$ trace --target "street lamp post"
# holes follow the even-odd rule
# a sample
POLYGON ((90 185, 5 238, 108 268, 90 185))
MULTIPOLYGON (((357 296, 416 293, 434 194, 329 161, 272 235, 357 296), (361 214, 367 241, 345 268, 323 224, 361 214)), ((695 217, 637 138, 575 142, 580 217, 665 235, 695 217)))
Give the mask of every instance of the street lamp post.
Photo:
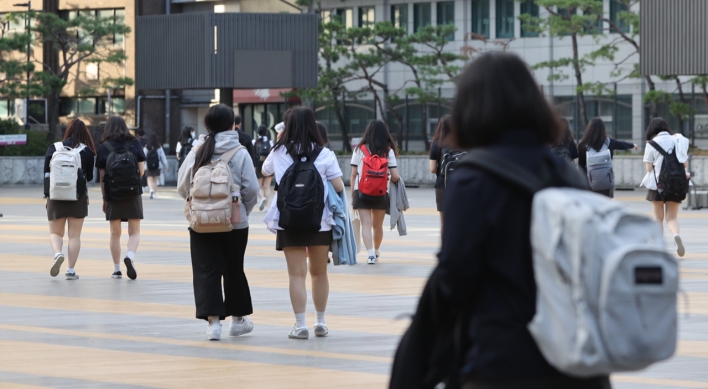
MULTIPOLYGON (((28 40, 27 45, 27 49, 26 53, 27 57, 27 63, 28 67, 26 77, 26 90, 24 115, 25 129, 30 129, 29 118, 29 110, 30 88, 30 75, 29 64, 31 60, 30 55, 31 46, 31 42, 32 41, 28 40)), ((26 3, 13 4, 13 6, 18 7, 27 7, 27 14, 25 20, 25 31, 29 33, 30 22, 29 22, 31 7, 31 0, 26 3)))

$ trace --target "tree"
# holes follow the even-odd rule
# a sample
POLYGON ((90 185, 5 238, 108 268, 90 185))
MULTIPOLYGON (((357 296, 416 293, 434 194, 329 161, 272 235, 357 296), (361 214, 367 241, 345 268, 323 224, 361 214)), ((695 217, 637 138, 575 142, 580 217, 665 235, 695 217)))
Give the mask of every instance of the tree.
POLYGON ((6 98, 25 97, 35 95, 40 85, 31 82, 28 84, 25 74, 34 72, 34 64, 26 60, 25 53, 27 46, 31 41, 32 37, 27 31, 21 33, 13 32, 10 27, 12 23, 18 24, 23 22, 27 14, 8 14, 0 17, 0 94, 6 98))
MULTIPOLYGON (((58 57, 58 61, 52 61, 50 57, 42 60, 34 59, 41 64, 42 70, 36 73, 35 78, 46 86, 49 103, 49 121, 50 133, 57 137, 61 135, 57 131, 58 116, 60 107, 60 94, 67 84, 72 71, 78 81, 78 72, 74 72, 82 63, 107 64, 122 64, 127 58, 122 48, 113 44, 114 35, 127 35, 131 30, 121 20, 117 20, 112 17, 102 17, 90 15, 79 14, 68 21, 53 13, 45 12, 31 12, 30 17, 35 21, 31 29, 36 36, 35 45, 50 48, 58 57)), ((134 84, 132 79, 125 77, 118 77, 104 80, 101 86, 113 88, 128 86, 134 84)), ((93 93, 96 89, 86 86, 79 93, 93 93)))
MULTIPOLYGON (((520 17, 526 30, 538 32, 548 32, 553 36, 564 37, 569 36, 572 43, 572 56, 539 63, 534 68, 540 68, 561 69, 570 67, 575 75, 576 93, 583 128, 588 122, 585 104, 585 92, 590 90, 600 95, 605 89, 603 84, 595 83, 584 83, 583 78, 583 73, 586 67, 594 65, 598 58, 614 59, 614 54, 617 50, 617 46, 605 45, 590 53, 581 56, 579 51, 578 38, 585 36, 592 36, 597 41, 604 36, 602 28, 598 26, 603 17, 603 0, 536 0, 536 3, 546 11, 546 15, 542 17, 533 17, 527 14, 520 17)), ((549 81, 556 80, 563 80, 569 77, 563 73, 559 72, 549 76, 549 81)))

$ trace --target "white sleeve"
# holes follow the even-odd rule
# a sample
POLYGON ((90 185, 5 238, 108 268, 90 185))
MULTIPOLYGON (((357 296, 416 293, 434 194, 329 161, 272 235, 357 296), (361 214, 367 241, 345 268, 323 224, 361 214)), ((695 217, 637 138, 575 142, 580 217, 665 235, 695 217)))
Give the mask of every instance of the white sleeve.
POLYGON ((326 165, 325 172, 325 176, 328 181, 337 178, 342 177, 343 174, 339 165, 338 160, 334 152, 328 149, 325 149, 327 153, 325 161, 326 165))
POLYGON ((179 154, 182 148, 181 142, 177 142, 175 149, 177 156, 179 156, 179 154))
POLYGON ((269 153, 269 154, 264 162, 263 161, 262 170, 263 174, 267 176, 272 176, 274 173, 274 160, 276 153, 274 150, 273 152, 269 153))
POLYGON ((356 166, 358 167, 361 163, 361 159, 362 154, 360 150, 356 148, 352 155, 351 164, 351 166, 356 166))
POLYGON ((646 146, 643 161, 647 163, 654 163, 656 160, 656 155, 657 153, 653 146, 649 143, 647 143, 646 146))
POLYGON ((388 167, 391 168, 397 168, 397 162, 394 150, 392 149, 390 149, 388 155, 388 167))

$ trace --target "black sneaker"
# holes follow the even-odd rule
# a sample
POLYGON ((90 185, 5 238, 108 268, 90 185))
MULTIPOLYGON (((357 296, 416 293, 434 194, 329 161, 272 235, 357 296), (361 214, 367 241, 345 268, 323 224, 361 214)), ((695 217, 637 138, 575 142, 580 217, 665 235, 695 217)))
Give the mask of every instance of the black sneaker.
POLYGON ((127 270, 127 275, 131 280, 135 280, 137 278, 137 274, 132 260, 128 257, 125 257, 124 260, 127 270))
POLYGON ((115 279, 121 279, 122 277, 122 273, 121 271, 117 271, 113 273, 111 277, 115 279))
POLYGON ((77 274, 74 272, 66 272, 65 275, 66 280, 78 280, 79 278, 78 274, 77 274))

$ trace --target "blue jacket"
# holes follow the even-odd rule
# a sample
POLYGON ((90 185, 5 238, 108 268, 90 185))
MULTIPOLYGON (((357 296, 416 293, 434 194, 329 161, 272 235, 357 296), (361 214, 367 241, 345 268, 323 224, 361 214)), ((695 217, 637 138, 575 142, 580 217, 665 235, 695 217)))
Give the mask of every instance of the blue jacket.
POLYGON ((327 203, 333 214, 335 224, 332 230, 332 241, 331 250, 333 254, 333 259, 334 265, 346 264, 353 265, 357 264, 356 255, 357 249, 350 217, 348 210, 349 208, 346 196, 346 191, 343 190, 338 194, 330 182, 329 187, 327 203))

